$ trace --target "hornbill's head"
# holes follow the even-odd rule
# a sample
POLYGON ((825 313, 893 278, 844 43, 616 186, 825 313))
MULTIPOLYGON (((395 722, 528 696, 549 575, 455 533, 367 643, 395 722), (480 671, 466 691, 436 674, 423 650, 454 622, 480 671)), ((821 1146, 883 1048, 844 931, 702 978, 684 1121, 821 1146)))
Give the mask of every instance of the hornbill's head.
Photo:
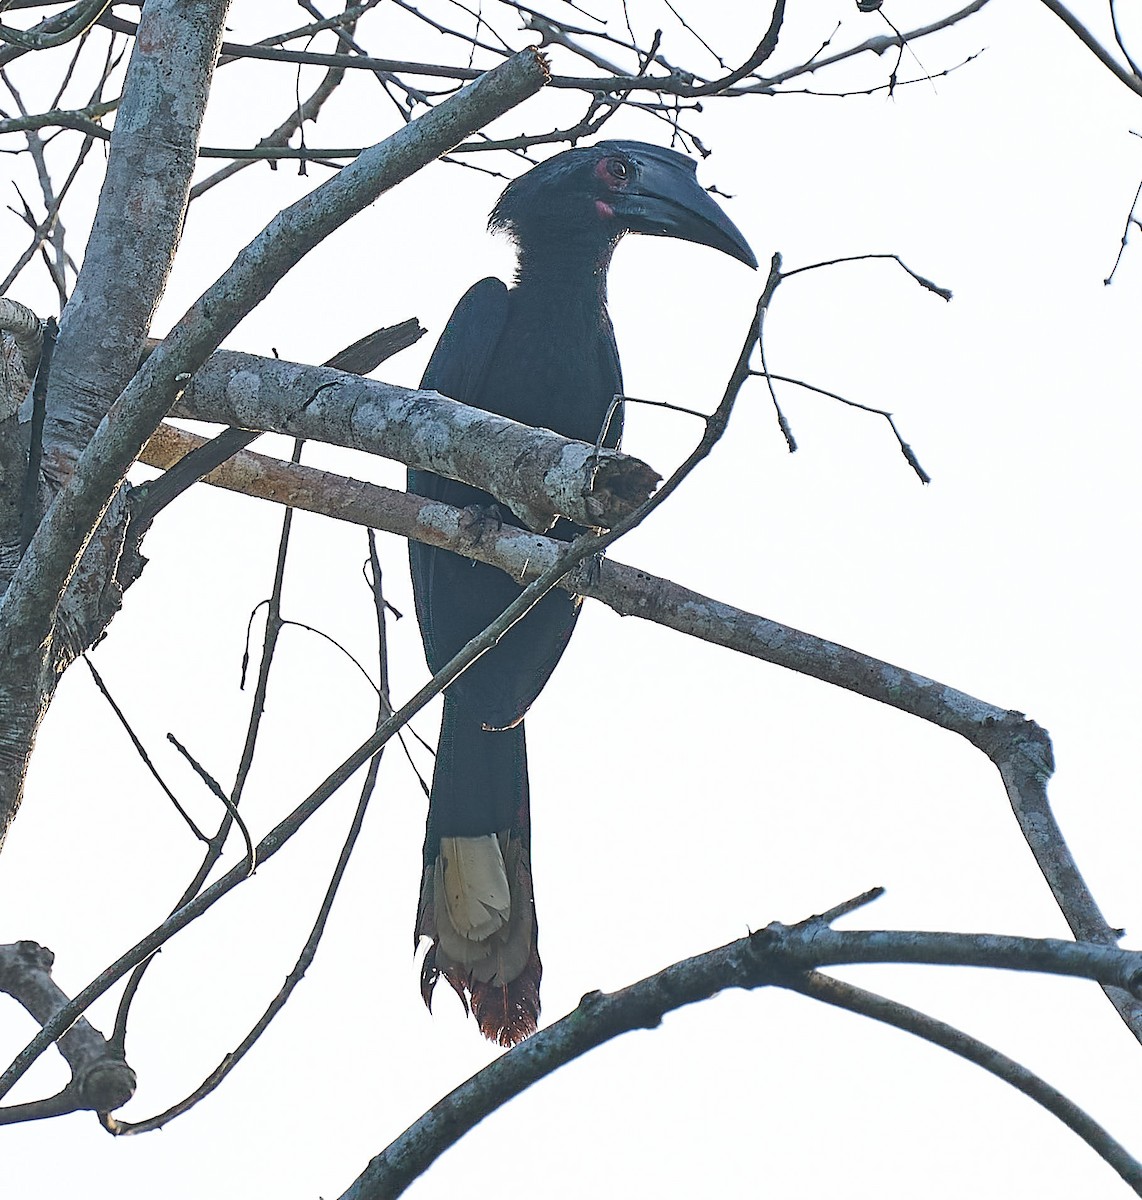
POLYGON ((617 240, 627 232, 673 237, 713 247, 756 269, 757 261, 743 235, 696 180, 696 162, 681 153, 638 141, 613 140, 567 150, 545 161, 508 185, 491 213, 490 228, 507 230, 525 255, 546 245, 583 249, 605 262, 617 240))

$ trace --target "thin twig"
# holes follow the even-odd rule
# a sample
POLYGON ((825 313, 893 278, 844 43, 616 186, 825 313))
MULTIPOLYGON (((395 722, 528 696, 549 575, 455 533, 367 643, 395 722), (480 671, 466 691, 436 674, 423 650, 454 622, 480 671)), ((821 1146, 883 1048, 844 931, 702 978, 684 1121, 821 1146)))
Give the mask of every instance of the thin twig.
MULTIPOLYGON (((259 1039, 285 1005, 313 962, 337 894, 357 841, 375 786, 383 750, 379 750, 371 760, 351 824, 312 928, 296 962, 279 991, 257 1022, 235 1049, 227 1054, 211 1074, 189 1095, 160 1113, 140 1121, 122 1122, 107 1114, 100 1117, 104 1128, 117 1136, 138 1134, 161 1128, 192 1108, 218 1087, 259 1039)), ((375 597, 379 630, 378 667, 382 687, 378 694, 379 720, 391 712, 387 696, 387 642, 385 636, 385 604, 379 588, 379 564, 375 597)), ((370 534, 370 544, 375 563, 375 549, 370 534)))
POLYGON ((825 1003, 878 1021, 913 1034, 975 1064, 1035 1101, 1065 1124, 1107 1162, 1137 1194, 1142 1195, 1142 1165, 1100 1125, 1070 1099, 1025 1067, 993 1047, 946 1023, 904 1004, 816 971, 812 971, 781 986, 825 1003))
POLYGON ((252 876, 256 870, 257 858, 255 847, 248 828, 238 811, 237 806, 225 792, 217 781, 180 741, 174 734, 168 732, 167 739, 184 758, 207 787, 221 802, 225 808, 229 818, 237 825, 246 847, 243 868, 247 877, 252 876))
POLYGON ((858 402, 842 395, 800 379, 783 375, 768 371, 757 371, 756 374, 772 382, 783 382, 826 397, 853 408, 884 418, 894 435, 902 453, 913 470, 924 484, 931 482, 931 478, 923 468, 911 447, 902 437, 895 422, 893 414, 886 410, 858 402))
POLYGON ((1127 245, 1129 231, 1132 224, 1142 228, 1142 222, 1135 214, 1139 200, 1142 195, 1142 181, 1140 181, 1128 213, 1123 229, 1117 254, 1111 271, 1103 281, 1105 286, 1109 286, 1112 282, 1120 264, 1127 245))
POLYGON ((197 825, 157 770, 152 759, 120 707, 111 694, 102 677, 88 654, 83 654, 83 659, 98 689, 116 716, 144 764, 161 789, 197 839, 204 842, 209 840, 197 825))

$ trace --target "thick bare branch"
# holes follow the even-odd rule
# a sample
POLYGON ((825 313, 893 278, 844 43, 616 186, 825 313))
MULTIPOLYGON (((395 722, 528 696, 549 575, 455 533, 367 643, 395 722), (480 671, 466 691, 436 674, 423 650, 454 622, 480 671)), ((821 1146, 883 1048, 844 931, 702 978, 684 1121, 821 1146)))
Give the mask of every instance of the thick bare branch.
POLYGON ((370 1164, 339 1200, 389 1200, 401 1194, 438 1156, 486 1116, 538 1080, 604 1042, 631 1030, 656 1028, 666 1013, 708 998, 729 987, 797 986, 804 972, 826 965, 860 962, 936 963, 1077 975, 1108 985, 1137 987, 1142 967, 1142 954, 1057 941, 983 935, 874 931, 839 932, 812 918, 792 928, 775 923, 753 935, 673 965, 616 993, 588 992, 575 1011, 509 1051, 438 1102, 370 1164))
POLYGON ((286 434, 377 454, 488 490, 507 505, 532 529, 545 530, 562 514, 582 525, 610 526, 629 513, 651 493, 660 476, 639 459, 578 442, 452 401, 434 392, 407 389, 324 368, 224 351, 214 354, 194 378, 172 411, 176 416, 286 434))
MULTIPOLYGON (((72 1077, 67 1093, 68 1110, 85 1109, 106 1112, 124 1105, 134 1093, 135 1076, 121 1054, 110 1046, 100 1033, 82 1016, 58 1039, 59 1050, 71 1069, 72 1077)), ((51 970, 54 959, 52 952, 34 942, 24 941, 0 947, 0 990, 13 996, 41 1026, 51 1020, 68 1002, 69 998, 52 979, 51 970)), ((0 1125, 15 1119, 29 1119, 37 1114, 33 1103, 9 1110, 0 1109, 0 1125)))
MULTIPOLYGON (((344 70, 330 67, 317 87, 305 101, 300 103, 278 127, 259 141, 258 148, 285 147, 293 135, 304 127, 304 123, 315 121, 325 103, 344 79, 344 70)), ((196 199, 210 189, 236 173, 251 165, 254 160, 248 159, 229 163, 193 186, 190 196, 191 200, 196 199)), ((347 52, 344 47, 338 46, 338 53, 344 56, 347 52)), ((330 20, 347 20, 346 13, 330 20)))
MULTIPOLYGON (((1048 734, 1020 713, 1003 709, 921 675, 697 593, 678 584, 608 559, 597 568, 565 579, 561 587, 605 603, 621 615, 635 616, 863 695, 962 736, 986 754, 997 767, 1021 829, 1076 939, 1113 947, 1120 935, 1106 920, 1076 864, 1050 808, 1046 786, 1053 768, 1048 734)), ((498 567, 524 583, 549 567, 564 548, 559 542, 512 527, 484 531, 475 543, 461 511, 428 500, 244 451, 206 478, 208 483, 377 528, 463 554, 498 567)), ((165 467, 204 440, 181 431, 164 429, 162 439, 153 442, 144 461, 165 467)), ((1142 1004, 1128 993, 1113 990, 1107 994, 1131 1030, 1142 1041, 1142 1004)))
MULTIPOLYGON (((361 156, 349 167, 279 214, 182 318, 130 382, 97 429, 40 524, 0 604, 5 653, 0 668, 0 711, 10 715, 0 748, 4 792, 0 793, 0 832, 5 831, 18 805, 28 754, 54 678, 66 663, 47 663, 46 654, 59 600, 89 539, 117 492, 120 480, 192 374, 236 325, 306 253, 377 197, 473 132, 542 88, 548 76, 545 62, 537 52, 520 53, 361 156)), ((73 639, 62 638, 55 644, 74 653, 73 639)), ((77 302, 76 309, 98 309, 98 305, 77 302)), ((106 584, 107 570, 95 573, 106 584)), ((79 640, 93 635, 86 627, 79 640)))
POLYGON ((77 459, 99 421, 132 373, 169 271, 182 226, 200 126, 229 0, 153 0, 144 10, 141 35, 127 69, 118 124, 85 261, 66 312, 51 375, 41 449, 42 476, 54 487, 64 486, 19 563, 0 583, 9 585, 2 600, 0 698, 0 844, 17 809, 34 737, 63 668, 112 616, 120 601, 115 575, 125 513, 117 487, 122 472, 85 473, 77 459), (109 507, 119 519, 108 520, 99 539, 91 538, 109 507), (67 606, 59 604, 70 582, 67 606))
POLYGON ((166 283, 181 233, 200 130, 229 0, 165 0, 147 6, 142 16, 140 37, 129 63, 98 207, 75 291, 76 301, 62 314, 60 336, 53 366, 45 440, 45 472, 56 486, 65 481, 97 425, 133 373, 166 283))

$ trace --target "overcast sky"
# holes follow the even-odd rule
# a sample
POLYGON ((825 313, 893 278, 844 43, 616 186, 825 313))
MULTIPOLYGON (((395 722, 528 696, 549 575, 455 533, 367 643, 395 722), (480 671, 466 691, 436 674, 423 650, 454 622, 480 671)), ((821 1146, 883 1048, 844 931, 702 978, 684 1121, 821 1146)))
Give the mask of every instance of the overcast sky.
MULTIPOLYGON (((1138 786, 1138 320, 1142 304, 1142 235, 1105 288, 1142 167, 1141 106, 1042 6, 994 3, 961 28, 917 45, 924 70, 952 74, 887 95, 711 101, 694 125, 713 154, 699 168, 764 263, 778 250, 787 265, 887 251, 956 294, 946 305, 888 262, 861 262, 799 276, 780 287, 766 330, 769 367, 891 412, 933 480, 921 487, 880 419, 791 389, 781 399, 801 449, 789 455, 759 381, 744 391, 726 438, 673 499, 612 555, 739 606, 877 656, 1038 720, 1055 742, 1054 811, 1110 923, 1142 931, 1138 786)), ((612 989, 775 920, 793 922, 879 884, 888 894, 843 925, 1067 936, 989 762, 963 741, 885 707, 588 604, 570 651, 527 721, 545 1022, 566 1014, 589 989, 612 989)), ((973 1194, 1118 1197, 1126 1186, 1056 1119, 982 1072, 906 1035, 778 991, 728 994, 595 1051, 483 1122, 407 1193, 419 1199, 467 1188, 547 1197, 744 1195, 950 1198, 973 1194)), ((333 1198, 426 1107, 496 1055, 443 987, 432 1018, 420 1004, 412 946, 425 798, 403 754, 393 745, 324 943, 290 1005, 221 1090, 161 1133, 114 1141, 86 1114, 4 1131, 4 1181, 11 1196, 333 1198)), ((197 847, 143 769, 80 664, 68 672, 40 736, 32 778, 0 869, 0 941, 33 938, 57 952, 56 979, 72 993, 162 918, 195 870, 197 847)), ((237 689, 248 614, 269 591, 281 516, 272 506, 199 487, 161 516, 147 542, 150 564, 93 659, 169 777, 203 821, 218 814, 163 739, 170 730, 227 784, 241 747, 250 695, 237 689)), ((502 179, 436 164, 375 204, 311 255, 230 338, 231 347, 316 363, 375 327, 416 315, 431 332, 379 374, 413 386, 457 297, 481 275, 511 273, 510 248, 483 228, 502 179)), ((348 788, 287 849, 162 951, 136 1003, 127 1054, 141 1082, 124 1118, 145 1118, 191 1091, 258 1018, 303 944, 356 799, 348 788)), ((1140 1153, 1139 1048, 1093 984, 945 969, 873 967, 836 973, 957 1024, 1042 1074, 1140 1153)), ((610 300, 629 394, 711 409, 720 396, 765 276, 700 246, 630 237, 615 255, 610 300)), ((370 732, 373 696, 351 663, 313 635, 289 629, 274 671, 265 736, 244 808, 254 834, 267 829, 370 732)), ((284 611, 376 662, 363 530, 302 515, 288 569, 284 611)), ((328 175, 251 169, 195 204, 156 332, 165 330, 277 210, 328 175)), ((204 142, 252 145, 289 111, 295 78, 283 69, 251 63, 222 70, 204 142)), ((401 541, 381 536, 385 592, 406 617, 390 629, 394 700, 407 698, 425 678, 401 541)), ((309 137, 312 145, 368 144, 394 127, 374 80, 354 79, 309 137)), ((632 409, 624 446, 667 475, 701 432, 682 416, 632 409)), ((795 5, 774 66, 803 60, 842 18, 858 39, 887 30, 844 4, 795 5)), ((403 478, 400 466, 311 445, 304 461, 386 483, 403 478)), ((757 40, 751 22, 693 12, 705 36, 736 62, 757 40)), ((832 92, 884 83, 892 62, 871 57, 805 85, 832 92)), ((296 19, 251 2, 235 6, 233 38, 250 42, 296 19)), ((0 1010, 0 1058, 8 1061, 35 1029, 11 1004, 0 1010)), ((51 1094, 67 1076, 47 1055, 10 1099, 51 1094)), ((98 151, 68 225, 77 253, 98 178, 98 151)), ((31 269, 10 294, 48 315, 55 295, 31 269)), ((562 111, 545 95, 498 127, 512 134, 562 111)), ((618 117, 609 134, 664 141, 665 127, 618 117)), ((889 12, 901 28, 945 10, 919 3, 889 12)), ((640 34, 666 19, 651 3, 630 7, 640 34)), ((22 225, 7 217, 7 260, 23 245, 22 225)), ((90 1016, 107 1032, 115 1004, 105 997, 90 1016)), ((444 53, 410 34, 401 52, 444 53)), ((415 724, 434 739, 436 708, 415 724)))

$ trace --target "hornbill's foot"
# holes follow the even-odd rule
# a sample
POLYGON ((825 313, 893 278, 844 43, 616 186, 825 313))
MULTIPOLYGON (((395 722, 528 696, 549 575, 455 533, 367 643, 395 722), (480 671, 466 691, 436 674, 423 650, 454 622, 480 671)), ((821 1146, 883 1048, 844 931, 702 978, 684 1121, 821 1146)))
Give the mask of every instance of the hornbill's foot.
POLYGON ((581 562, 575 573, 575 582, 580 582, 585 586, 593 586, 599 583, 602 571, 602 567, 605 557, 605 551, 596 551, 581 562))
POLYGON ((478 545, 487 532, 499 532, 503 525, 503 517, 497 504, 473 505, 463 508, 460 523, 460 531, 464 538, 474 545, 478 545))

